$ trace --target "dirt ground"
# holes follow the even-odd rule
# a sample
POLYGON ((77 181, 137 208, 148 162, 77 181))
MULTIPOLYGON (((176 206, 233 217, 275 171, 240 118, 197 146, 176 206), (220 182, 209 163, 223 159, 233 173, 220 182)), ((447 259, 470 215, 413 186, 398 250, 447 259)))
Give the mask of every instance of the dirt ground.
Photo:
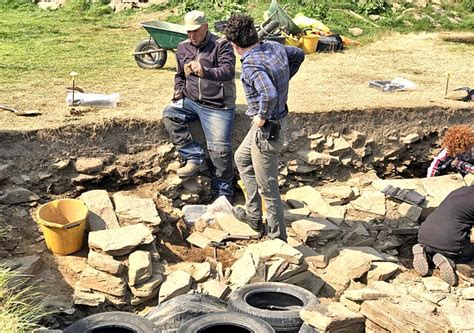
MULTIPOLYGON (((449 90, 465 86, 473 86, 474 68, 474 44, 463 44, 443 41, 438 34, 423 33, 406 35, 395 34, 383 38, 371 44, 349 49, 342 53, 330 54, 314 54, 308 55, 299 72, 292 81, 289 96, 289 106, 292 113, 310 113, 349 110, 367 110, 401 108, 421 108, 440 107, 448 109, 469 108, 473 106, 462 102, 445 99, 447 73, 450 73, 449 90), (418 85, 418 90, 407 92, 385 93, 368 87, 369 80, 390 80, 398 76, 411 80, 418 85)), ((173 90, 173 77, 175 69, 175 61, 170 53, 166 66, 159 70, 144 70, 135 65, 131 56, 129 66, 123 69, 123 75, 127 80, 109 80, 106 75, 102 86, 84 86, 85 77, 78 77, 78 83, 86 92, 103 93, 120 92, 121 100, 119 107, 110 109, 82 109, 79 114, 71 115, 65 103, 65 87, 70 85, 69 78, 51 81, 47 84, 21 83, 8 87, 3 87, 2 103, 10 105, 20 110, 36 109, 42 112, 41 116, 33 118, 18 117, 6 111, 0 112, 0 130, 17 131, 60 128, 65 125, 98 124, 109 118, 151 120, 159 119, 163 109, 168 103, 173 90)), ((245 99, 240 82, 237 82, 238 92, 238 108, 241 113, 245 110, 245 99)))

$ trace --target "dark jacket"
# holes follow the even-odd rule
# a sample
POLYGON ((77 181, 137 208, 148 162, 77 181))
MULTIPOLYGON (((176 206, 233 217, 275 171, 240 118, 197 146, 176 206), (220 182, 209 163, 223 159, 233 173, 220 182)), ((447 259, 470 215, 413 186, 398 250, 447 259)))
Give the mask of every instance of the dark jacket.
POLYGON ((459 254, 466 243, 470 241, 470 231, 474 224, 474 185, 462 187, 450 193, 427 219, 421 224, 418 235, 418 242, 436 249, 459 254))
POLYGON ((177 73, 175 76, 175 92, 182 92, 184 96, 207 107, 222 108, 231 108, 235 107, 236 92, 234 76, 235 76, 235 56, 231 44, 226 39, 218 37, 209 32, 201 45, 197 47, 190 43, 189 38, 178 45, 177 52, 178 64, 177 73), (202 78, 194 74, 185 77, 184 69, 184 65, 194 60, 198 61, 202 66, 204 70, 204 77, 202 78))

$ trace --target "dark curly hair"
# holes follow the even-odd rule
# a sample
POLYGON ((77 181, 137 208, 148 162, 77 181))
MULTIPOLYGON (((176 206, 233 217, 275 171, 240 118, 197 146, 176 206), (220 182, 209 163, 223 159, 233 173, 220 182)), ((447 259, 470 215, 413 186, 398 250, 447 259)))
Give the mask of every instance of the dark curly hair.
POLYGON ((232 14, 228 21, 226 28, 224 31, 225 37, 230 41, 242 48, 246 48, 253 45, 258 42, 258 37, 253 18, 247 15, 239 14, 232 14))
POLYGON ((445 135, 442 143, 442 147, 446 148, 448 156, 454 157, 459 154, 469 151, 474 144, 474 132, 469 125, 455 125, 448 129, 445 135))

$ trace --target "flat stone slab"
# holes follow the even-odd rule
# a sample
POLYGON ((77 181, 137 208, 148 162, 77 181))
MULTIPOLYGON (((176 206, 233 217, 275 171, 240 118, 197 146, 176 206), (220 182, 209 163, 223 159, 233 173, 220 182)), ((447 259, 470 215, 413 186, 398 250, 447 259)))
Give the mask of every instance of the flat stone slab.
POLYGON ((374 191, 366 191, 362 192, 361 196, 350 203, 353 208, 360 211, 365 212, 371 213, 379 215, 384 216, 386 212, 385 201, 385 196, 383 193, 374 191))
POLYGON ((150 252, 137 250, 133 252, 129 255, 128 280, 128 285, 132 286, 146 282, 152 275, 152 264, 150 252))
POLYGON ((167 271, 173 272, 176 271, 182 271, 190 274, 194 281, 200 282, 208 278, 211 274, 211 267, 209 262, 195 263, 197 262, 182 262, 176 264, 167 266, 167 271))
POLYGON ((426 195, 423 185, 420 178, 412 178, 408 179, 383 179, 385 180, 379 179, 372 181, 372 185, 376 190, 382 191, 387 185, 391 185, 395 187, 399 187, 401 189, 412 189, 423 195, 426 195))
POLYGON ((474 300, 474 287, 467 287, 469 288, 464 288, 460 290, 460 293, 463 298, 467 300, 474 300))
POLYGON ((124 268, 124 266, 121 262, 116 260, 110 255, 100 253, 90 250, 88 256, 87 263, 92 267, 96 269, 116 276, 121 274, 124 268))
POLYGON ((348 278, 353 279, 359 278, 371 269, 371 260, 366 254, 360 253, 352 253, 343 251, 337 257, 332 259, 329 263, 325 270, 328 273, 335 275, 339 274, 348 278))
POLYGON ((88 223, 90 231, 95 231, 108 229, 119 228, 120 226, 117 218, 115 214, 113 206, 108 194, 106 190, 92 190, 82 194, 79 198, 89 209, 88 223))
POLYGON ((422 281, 425 287, 428 291, 435 292, 435 291, 448 292, 450 291, 450 285, 441 279, 437 277, 429 276, 431 277, 426 277, 422 278, 422 281))
POLYGON ((82 273, 80 279, 80 287, 94 290, 108 294, 114 296, 120 297, 125 295, 126 291, 126 284, 123 278, 114 276, 104 272, 100 271, 88 266, 82 273))
MULTIPOLYGON (((133 286, 129 286, 131 291, 134 296, 141 298, 147 298, 153 295, 157 292, 159 287, 164 279, 162 274, 162 270, 154 267, 152 276, 146 281, 140 284, 137 284, 133 286)), ((159 265, 154 265, 157 266, 159 265)))
POLYGON ((158 300, 160 304, 176 296, 181 295, 186 293, 190 290, 192 281, 191 275, 185 272, 181 271, 177 271, 167 276, 165 280, 160 287, 158 300))
POLYGON ((229 286, 221 282, 214 280, 208 280, 201 285, 202 290, 207 294, 218 298, 224 299, 226 295, 230 292, 230 290, 229 286))
POLYGON ((464 177, 464 181, 466 186, 469 186, 474 185, 474 174, 469 174, 465 176, 464 177))
POLYGON ((208 247, 210 240, 209 238, 203 235, 203 233, 199 232, 195 231, 197 232, 194 232, 185 240, 189 243, 203 249, 207 247, 208 247))
POLYGON ((298 151, 297 154, 299 159, 308 164, 314 166, 326 166, 331 164, 332 163, 338 163, 339 160, 335 157, 331 155, 323 153, 320 153, 313 150, 310 150, 306 151, 298 151))
POLYGON ((238 220, 231 214, 225 213, 217 213, 215 216, 215 220, 216 220, 220 228, 226 232, 231 235, 254 236, 258 235, 258 232, 254 231, 250 226, 245 223, 238 220))
POLYGON ((98 158, 88 158, 80 157, 82 158, 78 158, 74 165, 77 172, 87 174, 93 174, 98 172, 101 171, 104 165, 104 161, 102 159, 98 158))
POLYGON ((327 211, 323 216, 328 220, 338 225, 341 225, 344 221, 347 209, 346 206, 329 206, 328 210, 327 211))
POLYGON ((367 277, 368 281, 384 281, 390 278, 400 271, 400 266, 394 263, 388 262, 376 262, 372 263, 371 269, 368 273, 367 277))
POLYGON ((294 232, 305 242, 309 240, 320 239, 331 239, 339 235, 340 231, 341 232, 339 227, 323 218, 317 217, 311 217, 293 222, 291 226, 294 232))
POLYGON ((348 203, 354 197, 354 193, 351 187, 347 185, 339 185, 337 186, 326 186, 319 189, 318 190, 321 194, 325 201, 332 205, 342 205, 348 203))
POLYGON ((373 181, 372 186, 381 192, 388 184, 403 189, 411 189, 415 190, 422 195, 426 196, 426 199, 422 206, 424 207, 433 208, 438 207, 440 203, 449 193, 458 188, 465 185, 464 180, 460 174, 451 174, 447 175, 425 178, 401 179, 378 180, 373 181))
POLYGON ((314 212, 321 213, 324 215, 327 211, 330 205, 325 201, 321 195, 314 187, 310 186, 304 186, 289 190, 286 194, 285 197, 286 200, 293 200, 305 203, 310 210, 314 212))
POLYGON ((360 314, 352 311, 339 302, 332 302, 328 304, 316 304, 303 308, 300 312, 300 317, 307 323, 324 332, 340 331, 353 332, 359 332, 356 328, 364 326, 365 318, 360 314))
POLYGON ((113 195, 113 199, 115 206, 115 211, 121 224, 131 224, 144 223, 154 229, 158 227, 161 222, 161 219, 156 208, 154 201, 150 198, 142 198, 126 195, 120 192, 118 192, 113 195))
POLYGON ((446 328, 449 326, 445 316, 439 314, 434 305, 429 305, 422 302, 397 298, 396 301, 389 299, 382 299, 363 302, 361 308, 361 314, 378 325, 387 330, 393 332, 446 332, 446 328))
POLYGON ((15 186, 9 188, 4 191, 0 191, 0 203, 9 204, 17 204, 30 202, 39 200, 39 196, 27 189, 22 187, 15 186))
POLYGON ((295 221, 306 218, 311 214, 311 211, 306 207, 302 208, 298 208, 294 209, 284 210, 284 218, 287 224, 288 224, 295 221))
POLYGON ((347 253, 350 255, 355 255, 355 256, 363 254, 367 256, 372 262, 377 261, 386 261, 386 260, 385 256, 372 247, 362 246, 360 247, 346 247, 342 249, 341 249, 340 253, 347 253))
POLYGON ((449 194, 453 191, 465 185, 464 181, 462 177, 459 173, 455 173, 457 174, 452 174, 441 176, 420 179, 425 190, 426 196, 425 205, 429 208, 434 208, 439 206, 439 205, 446 197, 449 194))
POLYGON ((398 212, 399 212, 401 216, 409 219, 414 222, 417 222, 421 214, 423 209, 420 207, 403 202, 398 208, 398 212))
POLYGON ((104 252, 113 256, 119 256, 131 253, 137 246, 144 244, 148 244, 154 241, 154 237, 149 229, 143 224, 137 224, 120 228, 91 232, 89 234, 89 239, 88 243, 90 248, 99 252, 104 252))
POLYGON ((207 228, 206 227, 202 233, 205 237, 206 237, 211 241, 221 242, 225 237, 229 235, 229 233, 225 231, 208 227, 207 228))
POLYGON ((246 251, 241 258, 234 262, 234 263, 231 267, 231 273, 230 278, 231 288, 234 289, 246 285, 247 283, 260 282, 264 282, 265 270, 264 263, 261 259, 258 254, 252 254, 252 252, 248 252, 246 251))
POLYGON ((73 301, 75 305, 84 305, 92 307, 98 306, 104 303, 105 301, 105 297, 102 293, 92 291, 88 292, 80 290, 75 290, 74 292, 73 301))
POLYGON ((441 313, 446 317, 448 322, 450 326, 454 332, 474 332, 474 302, 470 301, 461 301, 458 306, 454 307, 452 306, 448 307, 442 306, 441 309, 441 313))
POLYGON ((0 260, 0 264, 12 270, 21 275, 28 276, 34 275, 40 268, 42 264, 41 256, 32 255, 30 256, 26 256, 12 259, 8 259, 0 260))
POLYGON ((281 258, 286 260, 287 262, 295 264, 301 264, 303 258, 303 254, 296 249, 289 245, 285 242, 279 239, 275 239, 271 240, 267 240, 260 243, 250 244, 244 252, 251 253, 265 260, 271 258, 281 258))
POLYGON ((344 296, 348 299, 354 301, 358 301, 375 300, 386 297, 390 296, 378 290, 369 288, 362 288, 364 289, 360 289, 346 290, 343 295, 344 296))

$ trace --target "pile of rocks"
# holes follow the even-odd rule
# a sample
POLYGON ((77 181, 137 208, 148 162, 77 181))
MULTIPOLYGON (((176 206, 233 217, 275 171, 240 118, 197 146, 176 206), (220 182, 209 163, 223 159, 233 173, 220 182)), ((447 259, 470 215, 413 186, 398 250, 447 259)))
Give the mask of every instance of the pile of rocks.
POLYGON ((423 137, 416 133, 411 133, 401 137, 399 133, 389 133, 380 141, 369 137, 365 134, 357 131, 352 131, 346 134, 337 132, 327 135, 316 133, 305 135, 302 131, 290 133, 291 144, 287 148, 296 158, 290 158, 281 176, 285 176, 289 173, 304 175, 315 172, 319 175, 323 176, 337 167, 340 172, 340 167, 347 167, 353 170, 364 170, 376 167, 383 167, 389 175, 395 172, 403 173, 417 160, 410 149, 414 144, 423 143, 423 137), (309 147, 301 150, 295 141, 302 139, 309 142, 309 147))

